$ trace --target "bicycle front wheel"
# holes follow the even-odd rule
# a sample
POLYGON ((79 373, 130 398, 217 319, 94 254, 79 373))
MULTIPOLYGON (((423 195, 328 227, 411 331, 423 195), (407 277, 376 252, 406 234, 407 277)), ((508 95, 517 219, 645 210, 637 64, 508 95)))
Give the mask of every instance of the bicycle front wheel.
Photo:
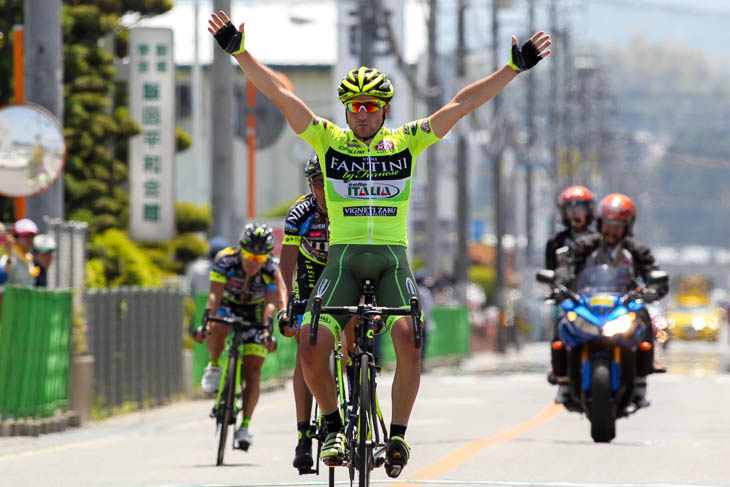
POLYGON ((359 472, 359 487, 368 487, 370 475, 370 449, 368 443, 370 419, 370 383, 369 364, 370 358, 367 354, 363 354, 360 361, 359 380, 360 378, 359 391, 358 437, 357 448, 357 468, 359 472))
POLYGON ((217 455, 217 460, 216 465, 219 466, 223 464, 227 436, 231 423, 236 420, 233 416, 235 407, 235 396, 236 376, 238 357, 232 357, 228 362, 228 368, 226 372, 226 378, 221 400, 218 407, 223 409, 223 421, 221 425, 217 455))

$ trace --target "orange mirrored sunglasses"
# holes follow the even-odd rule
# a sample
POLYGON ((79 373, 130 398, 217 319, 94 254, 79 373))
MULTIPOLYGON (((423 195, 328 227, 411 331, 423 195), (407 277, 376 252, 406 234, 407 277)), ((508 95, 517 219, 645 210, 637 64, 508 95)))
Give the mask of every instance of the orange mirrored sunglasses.
POLYGON ((268 258, 269 254, 260 255, 251 253, 242 249, 241 251, 244 259, 252 262, 261 263, 265 262, 268 258))
POLYGON ((354 113, 358 113, 364 111, 368 113, 372 113, 377 111, 387 105, 387 102, 380 100, 365 100, 363 101, 349 101, 346 105, 347 110, 354 113))

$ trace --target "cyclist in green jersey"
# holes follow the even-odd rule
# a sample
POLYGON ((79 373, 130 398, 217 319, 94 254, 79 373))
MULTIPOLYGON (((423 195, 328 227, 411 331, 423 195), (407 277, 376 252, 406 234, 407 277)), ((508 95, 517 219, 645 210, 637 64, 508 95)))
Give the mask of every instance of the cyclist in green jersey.
MULTIPOLYGON (((394 90, 388 77, 374 68, 362 67, 349 72, 339 86, 338 95, 346 110, 347 130, 315 115, 272 70, 260 63, 244 46, 244 23, 237 30, 224 11, 210 15, 209 30, 223 49, 234 56, 249 80, 278 106, 294 131, 312 146, 317 153, 325 181, 325 196, 330 222, 330 245, 327 265, 314 289, 325 307, 357 304, 363 279, 374 280, 378 304, 387 307, 407 307, 411 297, 417 296, 417 287, 406 258, 406 222, 414 163, 420 152, 446 135, 456 122, 491 99, 521 72, 530 69, 549 53, 550 37, 539 31, 520 47, 513 35, 510 61, 497 71, 464 87, 446 104, 429 117, 392 129, 384 128, 394 90)), ((420 383, 420 354, 413 337, 411 319, 390 317, 385 324, 391 334, 397 361, 392 388, 392 421, 386 449, 385 470, 390 477, 397 477, 407 462, 410 450, 403 438, 420 383)), ((321 315, 319 339, 314 346, 302 340, 300 351, 305 380, 323 412, 328 434, 320 454, 326 465, 340 465, 345 459, 345 439, 336 401, 334 380, 327 367, 328 356, 347 318, 321 315)), ((302 333, 308 334, 311 315, 308 309, 303 318, 302 333)))

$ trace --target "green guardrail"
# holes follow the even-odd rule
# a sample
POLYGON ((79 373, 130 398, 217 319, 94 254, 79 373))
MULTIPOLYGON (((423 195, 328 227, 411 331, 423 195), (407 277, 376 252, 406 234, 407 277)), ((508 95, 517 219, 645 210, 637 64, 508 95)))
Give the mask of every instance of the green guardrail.
MULTIPOLYGON (((429 330, 426 343, 426 360, 443 357, 457 357, 466 356, 469 351, 471 329, 466 308, 462 307, 434 307, 431 312, 433 324, 429 326, 429 330)), ((278 377, 282 372, 295 369, 297 348, 295 339, 283 337, 275 325, 275 334, 277 338, 278 348, 276 352, 267 356, 262 371, 262 380, 278 377)), ((209 358, 205 344, 195 344, 193 348, 193 383, 197 388, 202 377, 204 368, 208 364, 209 358)), ((390 364, 395 362, 395 355, 390 334, 382 334, 381 339, 382 364, 390 364)), ((200 323, 205 306, 207 302, 208 294, 200 293, 195 296, 196 311, 195 316, 195 323, 200 323)))
POLYGON ((68 381, 70 357, 70 344, 72 313, 72 291, 53 291, 9 286, 5 288, 0 326, 0 418, 50 418, 57 409, 66 409, 68 404, 68 381))
MULTIPOLYGON (((425 343, 426 349, 425 360, 443 357, 457 357, 466 356, 469 351, 471 325, 468 319, 468 313, 465 307, 433 307, 431 313, 431 324, 427 325, 428 329, 425 343)), ((381 364, 387 364, 395 363, 395 355, 390 334, 384 334, 380 336, 381 342, 381 364)))

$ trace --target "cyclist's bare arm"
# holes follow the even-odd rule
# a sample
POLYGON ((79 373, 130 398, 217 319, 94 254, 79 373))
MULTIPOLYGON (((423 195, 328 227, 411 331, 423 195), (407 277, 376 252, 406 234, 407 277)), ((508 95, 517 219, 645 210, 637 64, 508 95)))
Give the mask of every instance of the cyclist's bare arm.
POLYGON ((223 296, 225 288, 225 284, 218 282, 211 282, 210 284, 209 297, 205 308, 209 309, 209 315, 214 316, 217 311, 223 296))
MULTIPOLYGON (((455 95, 453 99, 437 111, 431 117, 431 127, 435 135, 441 138, 447 134, 456 122, 491 99, 497 94, 511 81, 517 76, 516 71, 507 64, 497 71, 486 77, 476 81, 463 88, 455 95)), ((551 52, 545 49, 551 44, 550 37, 539 31, 531 37, 544 59, 551 52)), ((517 38, 512 35, 512 45, 517 45, 517 38)))
POLYGON ((266 294, 266 304, 271 304, 274 308, 273 314, 275 315, 277 310, 287 306, 288 295, 286 292, 286 286, 282 274, 281 267, 276 269, 275 278, 275 290, 269 290, 266 294))
POLYGON ((267 290, 265 296, 263 312, 263 323, 266 324, 268 323, 270 319, 274 317, 276 313, 276 304, 278 300, 278 290, 267 290))
POLYGON ((284 305, 281 309, 286 306, 289 294, 293 288, 294 271, 296 267, 299 254, 299 246, 295 245, 283 245, 281 253, 279 269, 281 272, 283 278, 284 288, 284 296, 285 300, 284 305))
MULTIPOLYGON (((279 108, 294 131, 298 134, 304 132, 309 125, 313 117, 313 113, 305 103, 290 90, 276 73, 262 64, 247 51, 234 56, 244 72, 254 85, 258 89, 274 102, 279 108)), ((221 11, 217 14, 213 12, 209 21, 209 31, 213 36, 230 20, 225 12, 221 11)), ((239 31, 244 32, 244 22, 239 25, 239 31)))

